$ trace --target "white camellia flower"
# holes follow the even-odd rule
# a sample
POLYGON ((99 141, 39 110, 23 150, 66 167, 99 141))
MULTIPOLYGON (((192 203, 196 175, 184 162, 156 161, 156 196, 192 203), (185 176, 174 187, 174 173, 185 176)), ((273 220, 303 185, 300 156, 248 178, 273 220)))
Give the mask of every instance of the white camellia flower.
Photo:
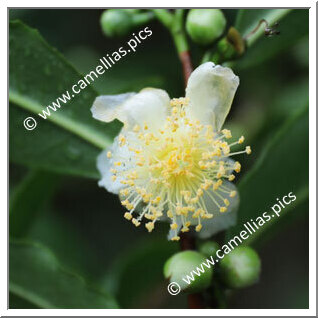
POLYGON ((98 185, 120 196, 122 205, 129 210, 123 216, 138 227, 143 219, 147 220, 145 226, 150 233, 154 228, 155 222, 171 220, 170 240, 179 240, 179 231, 187 232, 192 224, 201 237, 207 237, 234 224, 239 201, 236 189, 232 182, 235 177, 233 172, 240 172, 240 164, 229 158, 238 153, 252 153, 249 146, 243 151, 231 153, 230 146, 243 143, 244 136, 229 144, 226 140, 232 138, 230 130, 221 128, 230 109, 240 79, 230 69, 208 62, 198 67, 190 76, 186 90, 186 97, 171 100, 166 92, 160 89, 146 88, 137 93, 130 93, 112 96, 101 96, 96 99, 91 109, 94 118, 106 122, 119 119, 124 125, 119 135, 115 139, 111 147, 100 154, 97 160, 97 165, 102 177, 98 185))

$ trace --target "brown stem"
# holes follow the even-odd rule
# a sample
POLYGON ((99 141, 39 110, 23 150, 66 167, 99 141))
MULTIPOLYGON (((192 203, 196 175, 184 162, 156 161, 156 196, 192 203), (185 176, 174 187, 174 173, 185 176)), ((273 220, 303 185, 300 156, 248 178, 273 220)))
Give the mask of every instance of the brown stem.
POLYGON ((203 297, 201 293, 198 293, 194 294, 189 294, 188 297, 188 305, 189 309, 200 309, 204 308, 204 306, 203 297))
MULTIPOLYGON (((195 240, 193 236, 192 236, 188 233, 181 233, 180 236, 180 246, 182 251, 187 250, 195 250, 195 240)), ((189 309, 200 309, 204 308, 204 303, 202 294, 198 293, 194 293, 196 294, 189 294, 188 297, 188 305, 189 309)))
POLYGON ((191 61, 190 52, 188 51, 184 51, 179 54, 180 59, 182 64, 183 70, 184 79, 185 83, 185 88, 187 85, 187 83, 190 76, 193 70, 193 69, 191 61))

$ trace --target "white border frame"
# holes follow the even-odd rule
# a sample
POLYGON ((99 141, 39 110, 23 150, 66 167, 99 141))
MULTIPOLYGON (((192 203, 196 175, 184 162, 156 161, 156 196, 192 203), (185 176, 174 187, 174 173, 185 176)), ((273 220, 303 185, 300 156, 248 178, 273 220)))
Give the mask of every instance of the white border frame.
MULTIPOLYGON (((316 316, 316 106, 316 1, 272 0, 261 1, 242 0, 238 2, 226 0, 216 0, 212 2, 199 0, 193 1, 185 0, 181 1, 165 0, 157 1, 156 3, 143 0, 136 0, 132 2, 124 1, 119 2, 115 0, 90 0, 88 8, 118 7, 137 7, 148 8, 150 4, 154 7, 179 7, 183 8, 194 7, 209 7, 212 3, 214 7, 227 8, 239 8, 243 7, 268 8, 294 7, 303 8, 310 8, 309 13, 309 59, 310 63, 309 76, 309 99, 310 103, 309 112, 309 172, 309 208, 310 212, 309 233, 309 248, 310 252, 309 259, 309 309, 199 309, 195 310, 181 309, 73 309, 7 309, 8 294, 7 262, 3 256, 0 266, 0 316, 7 316, 118 316, 122 315, 139 316, 229 316, 316 316)), ((7 19, 7 7, 25 7, 26 3, 30 7, 52 7, 71 8, 85 3, 72 0, 49 0, 45 2, 38 0, 30 0, 26 2, 21 0, 5 0, 1 7, 1 26, 0 30, 3 43, 7 37, 8 28, 7 19)), ((3 207, 1 215, 0 230, 1 238, 0 243, 1 255, 8 255, 7 239, 8 235, 7 204, 7 179, 3 179, 1 186, 1 200, 3 207)), ((2 144, 8 149, 8 133, 7 108, 3 105, 0 109, 2 121, 0 127, 2 144)), ((7 62, 7 50, 2 49, 0 52, 3 78, 8 75, 7 62)), ((1 158, 2 175, 8 176, 8 159, 3 154, 1 158)), ((0 89, 2 101, 8 101, 7 95, 8 83, 8 78, 6 86, 4 79, 0 89)))

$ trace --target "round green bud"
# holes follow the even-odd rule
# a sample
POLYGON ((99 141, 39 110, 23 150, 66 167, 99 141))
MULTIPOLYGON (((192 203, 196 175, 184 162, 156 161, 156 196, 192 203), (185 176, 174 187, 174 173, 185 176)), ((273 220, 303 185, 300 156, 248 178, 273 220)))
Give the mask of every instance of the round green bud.
POLYGON ((109 9, 104 11, 101 17, 100 21, 102 29, 105 35, 111 37, 118 37, 126 35, 130 32, 134 25, 132 13, 124 9, 109 9))
POLYGON ((250 247, 241 246, 236 248, 224 257, 221 261, 220 266, 220 270, 222 278, 228 287, 233 288, 241 288, 249 286, 253 284, 258 281, 260 273, 261 266, 261 262, 259 257, 257 253, 250 247))
POLYGON ((213 43, 217 38, 221 36, 225 29, 226 24, 226 20, 221 10, 217 9, 191 9, 187 17, 186 24, 186 29, 188 33, 191 38, 195 43, 203 45, 207 45, 213 43))
POLYGON ((220 249, 220 247, 218 243, 214 241, 208 241, 201 244, 200 244, 199 248, 199 252, 206 256, 206 257, 215 256, 216 251, 220 249))
POLYGON ((209 269, 201 263, 206 262, 206 257, 198 252, 189 250, 190 251, 183 251, 176 254, 169 258, 166 262, 163 270, 165 278, 169 279, 171 283, 173 282, 178 284, 182 291, 189 293, 195 293, 204 290, 210 286, 213 273, 212 265, 209 269), (199 272, 200 276, 195 275, 192 271, 199 272), (201 271, 198 271, 197 267, 201 270, 201 271), (205 271, 202 273, 202 268, 205 271))

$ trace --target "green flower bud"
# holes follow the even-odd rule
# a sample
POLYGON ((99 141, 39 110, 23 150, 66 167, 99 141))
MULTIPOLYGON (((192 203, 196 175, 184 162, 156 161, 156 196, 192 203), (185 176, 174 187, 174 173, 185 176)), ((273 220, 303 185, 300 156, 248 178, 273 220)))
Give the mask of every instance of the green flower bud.
POLYGON ((221 260, 220 266, 220 270, 222 278, 228 287, 233 288, 241 288, 249 286, 253 284, 258 281, 260 273, 261 266, 261 262, 259 257, 257 253, 250 247, 241 246, 236 248, 227 255, 221 260))
POLYGON ((205 289, 210 285, 212 277, 213 271, 212 267, 207 269, 203 264, 202 268, 200 263, 205 262, 206 258, 201 254, 195 251, 188 251, 180 252, 174 255, 166 261, 165 265, 163 270, 165 278, 170 279, 170 282, 176 282, 180 287, 182 291, 189 293, 193 293, 198 292, 205 289), (194 271, 193 270, 197 271, 197 267, 205 269, 205 273, 200 273, 200 277, 190 272, 194 271), (187 281, 187 275, 194 278, 194 281, 189 280, 190 284, 183 280, 184 277, 187 281))
POLYGON ((207 45, 213 43, 217 38, 221 36, 225 29, 226 24, 226 20, 221 10, 217 9, 191 9, 187 17, 186 24, 186 29, 189 35, 194 42, 203 45, 207 45))
POLYGON ((152 20, 154 16, 152 12, 142 12, 138 9, 109 9, 104 11, 101 17, 100 21, 102 29, 105 35, 111 37, 119 37, 127 35, 131 30, 138 26, 140 26, 152 20))
POLYGON ((133 23, 132 14, 124 9, 108 9, 110 10, 105 10, 102 15, 100 21, 102 29, 105 35, 109 36, 110 37, 123 36, 129 33, 133 25, 133 23))
POLYGON ((199 252, 206 256, 207 257, 213 256, 214 257, 216 252, 220 247, 218 243, 214 241, 209 241, 202 243, 199 247, 199 252))

